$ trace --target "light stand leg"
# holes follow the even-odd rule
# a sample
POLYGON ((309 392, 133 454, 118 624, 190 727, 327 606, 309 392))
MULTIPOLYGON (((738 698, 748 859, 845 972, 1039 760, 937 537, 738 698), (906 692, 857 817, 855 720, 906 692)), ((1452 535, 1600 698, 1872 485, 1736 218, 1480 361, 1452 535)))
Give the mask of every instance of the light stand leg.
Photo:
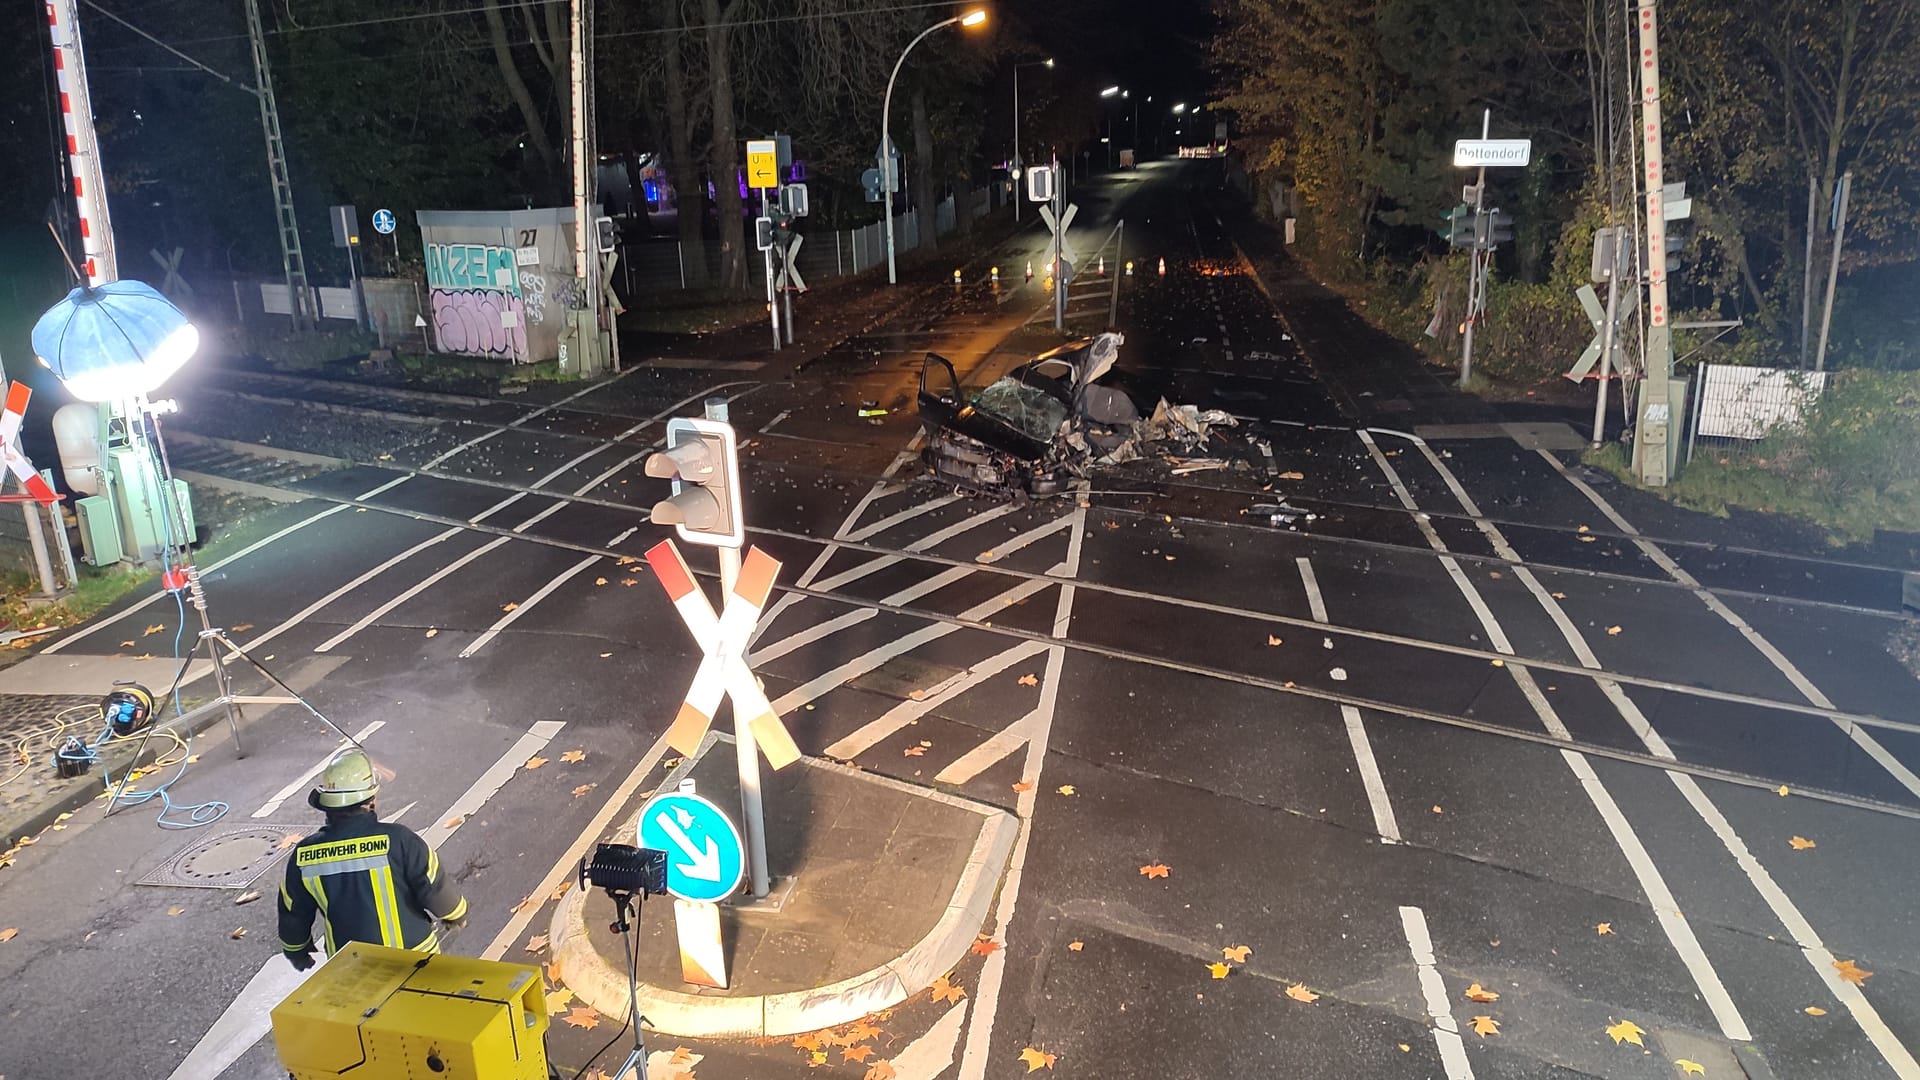
POLYGON ((188 572, 188 586, 190 598, 201 622, 200 640, 206 645, 220 699, 223 703, 237 757, 242 759, 247 756, 238 730, 242 719, 241 708, 234 699, 231 677, 226 668, 222 644, 229 644, 222 633, 212 627, 197 567, 189 567, 188 572))

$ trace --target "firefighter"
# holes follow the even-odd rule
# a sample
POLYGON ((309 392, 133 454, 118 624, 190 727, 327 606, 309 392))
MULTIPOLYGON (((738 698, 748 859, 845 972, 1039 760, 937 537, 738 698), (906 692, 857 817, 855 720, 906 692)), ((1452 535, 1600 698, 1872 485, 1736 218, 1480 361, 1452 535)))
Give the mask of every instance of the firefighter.
POLYGON ((443 876, 437 856, 418 834, 403 826, 377 820, 374 800, 378 789, 371 760, 363 749, 356 746, 341 749, 329 762, 307 801, 325 814, 325 826, 299 843, 289 860, 279 899, 279 934, 286 957, 301 972, 314 966, 312 924, 316 913, 322 918, 328 955, 350 940, 429 953, 440 951, 435 919, 452 928, 465 924, 468 901, 443 876))

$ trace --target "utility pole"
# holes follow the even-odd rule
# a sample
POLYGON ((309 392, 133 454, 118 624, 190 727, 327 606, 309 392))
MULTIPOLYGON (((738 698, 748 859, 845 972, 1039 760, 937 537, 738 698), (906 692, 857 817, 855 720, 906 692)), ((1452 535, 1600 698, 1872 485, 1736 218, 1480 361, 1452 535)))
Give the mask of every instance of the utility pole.
POLYGON ((259 103, 275 205, 275 215, 283 257, 283 267, 290 294, 290 313, 295 329, 308 329, 313 325, 314 314, 310 309, 311 297, 292 194, 284 144, 257 0, 246 0, 245 6, 257 85, 256 96, 259 103))
MULTIPOLYGON (((1470 267, 1458 384, 1463 390, 1470 386, 1474 327, 1478 309, 1481 249, 1478 239, 1482 234, 1486 168, 1483 164, 1478 171, 1475 189, 1474 212, 1474 232, 1476 242, 1470 250, 1470 267)), ((1482 142, 1490 138, 1490 108, 1483 111, 1482 142)))
POLYGON ((602 296, 598 281, 598 257, 589 240, 594 228, 592 190, 594 162, 593 133, 591 0, 570 0, 571 133, 570 144, 574 217, 574 267, 577 291, 582 307, 574 316, 579 355, 577 373, 583 376, 597 375, 601 368, 600 331, 602 296))
POLYGON ((1828 344, 1834 298, 1847 221, 1851 182, 1851 171, 1847 170, 1841 178, 1834 228, 1834 240, 1825 295, 1823 315, 1815 363, 1815 371, 1823 371, 1828 344))
POLYGON ((1817 218, 1818 178, 1810 173, 1808 180, 1808 197, 1806 221, 1805 252, 1803 274, 1802 310, 1800 324, 1800 362, 1804 367, 1808 357, 1811 329, 1812 290, 1814 281, 1813 261, 1815 250, 1815 231, 1817 218))
POLYGON ((1655 0, 1636 0, 1641 64, 1640 69, 1648 296, 1646 306, 1645 368, 1639 392, 1634 452, 1634 472, 1643 483, 1656 488, 1669 482, 1669 445, 1672 417, 1671 382, 1672 348, 1666 270, 1663 155, 1655 0))

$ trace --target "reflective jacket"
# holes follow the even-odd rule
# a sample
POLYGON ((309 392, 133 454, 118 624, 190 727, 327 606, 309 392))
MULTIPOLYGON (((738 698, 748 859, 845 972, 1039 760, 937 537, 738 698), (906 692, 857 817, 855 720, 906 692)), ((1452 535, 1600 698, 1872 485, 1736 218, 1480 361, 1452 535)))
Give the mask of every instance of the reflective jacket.
POLYGON ((467 901, 442 877, 438 857, 418 835, 402 825, 381 823, 372 811, 330 815, 324 828, 301 841, 289 858, 279 898, 279 938, 287 952, 307 952, 313 948, 311 928, 316 913, 324 919, 326 952, 332 955, 344 942, 357 941, 431 953, 440 948, 433 919, 457 919, 466 915, 467 901))

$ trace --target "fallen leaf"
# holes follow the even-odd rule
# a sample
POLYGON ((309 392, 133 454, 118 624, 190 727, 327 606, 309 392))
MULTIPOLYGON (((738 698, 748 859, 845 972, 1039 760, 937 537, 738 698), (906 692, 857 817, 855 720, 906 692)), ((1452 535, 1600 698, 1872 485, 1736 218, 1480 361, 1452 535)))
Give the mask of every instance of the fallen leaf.
POLYGON ((1641 1036, 1645 1030, 1628 1019, 1611 1025, 1604 1029, 1617 1045, 1625 1042, 1645 1048, 1641 1036))
POLYGON ((1683 1075, 1705 1075, 1705 1070, 1703 1065, 1688 1059, 1675 1059, 1674 1064, 1680 1068, 1683 1075))
POLYGON ((936 1002, 945 1001, 949 1003, 955 1003, 965 996, 963 988, 952 983, 948 975, 943 975, 934 982, 931 988, 932 1000, 936 1002))
POLYGON ((545 934, 533 935, 524 946, 524 950, 529 953, 539 953, 549 945, 549 936, 545 934))
POLYGON ((164 625, 156 624, 146 628, 142 636, 150 636, 164 630, 164 625))
POLYGON ((604 577, 597 577, 594 582, 594 586, 604 586, 608 583, 608 579, 604 577))
POLYGON ((1588 534, 1587 536, 1581 536, 1578 538, 1581 543, 1591 543, 1595 542, 1597 538, 1588 534))
POLYGON ((992 953, 1000 948, 1000 944, 985 935, 980 935, 972 945, 970 951, 974 954, 985 956, 992 953))
POLYGON ((577 798, 587 793, 597 787, 597 783, 581 784, 572 790, 572 797, 577 798))
POLYGON ((1240 945, 1238 946, 1222 947, 1223 959, 1245 964, 1251 952, 1250 946, 1240 945))
POLYGON ((809 1053, 809 1067, 821 1067, 828 1064, 828 1052, 824 1050, 816 1050, 809 1053))
POLYGON ((573 1007, 562 1019, 566 1023, 577 1028, 590 1029, 598 1026, 600 1021, 598 1012, 589 1006, 581 1005, 573 1007))
POLYGON ((1279 474, 1278 479, 1296 481, 1304 479, 1304 475, 1296 471, 1290 471, 1279 474))
POLYGON ((1556 599, 1566 599, 1567 597, 1565 593, 1561 592, 1554 592, 1550 595, 1556 599))
POLYGON ((259 900, 261 896, 260 892, 256 890, 248 890, 233 900, 235 906, 244 905, 259 900))
POLYGON ((450 830, 457 828, 464 822, 464 817, 460 816, 451 819, 443 824, 443 829, 450 830))
POLYGON ((1472 1016, 1472 1028, 1475 1033, 1483 1038, 1489 1034, 1499 1034, 1499 1022, 1486 1015, 1472 1016))
POLYGON ((584 760, 585 756, 584 751, 576 749, 567 751, 561 754, 560 761, 564 763, 575 763, 584 760))
POLYGON ((1016 792, 1023 793, 1032 789, 1035 785, 1030 781, 1023 780, 1013 783, 1011 786, 1012 790, 1016 792))
POLYGON ((244 927, 238 927, 229 934, 230 940, 238 940, 247 936, 248 930, 244 927))
POLYGON ((131 648, 136 646, 136 642, 131 640, 120 642, 120 647, 125 648, 131 648))
POLYGON ((1405 1043, 1397 1044, 1400 1051, 1404 1053, 1410 1053, 1411 1049, 1410 1044, 1405 1043))
POLYGON ((1084 950, 1084 941, 1076 940, 1068 943, 1067 947, 1069 951, 1078 952, 1084 950))
POLYGON ((1037 676, 1031 673, 1019 677, 1018 684, 1024 686, 1035 686, 1039 683, 1037 676))
POLYGON ((239 623, 230 628, 233 633, 243 633, 252 630, 255 624, 247 623, 239 623))
POLYGON ((897 1073, 891 1064, 885 1059, 872 1064, 864 1075, 862 1080, 895 1080, 897 1073))
POLYGON ((669 1065, 682 1068, 690 1067, 696 1064, 699 1059, 687 1048, 683 1046, 675 1049, 671 1054, 668 1060, 669 1065))
POLYGON ((874 1048, 870 1045, 861 1045, 842 1047, 841 1052, 843 1056, 843 1063, 848 1062, 864 1063, 873 1052, 874 1048))
POLYGON ((1589 527, 1585 525, 1579 525, 1577 531, 1579 533, 1584 534, 1589 532, 1589 527))
POLYGON ((612 652, 603 652, 599 654, 599 658, 609 658, 613 655, 612 652))
POLYGON ((1165 864, 1155 864, 1142 865, 1139 869, 1139 875, 1151 878, 1167 878, 1170 872, 1170 867, 1165 864))
POLYGON ((620 584, 626 587, 631 587, 638 584, 637 578, 622 578, 620 584))
POLYGON ((1609 921, 1596 924, 1596 935, 1610 935, 1614 933, 1609 921))
POLYGON ((1797 835, 1790 837, 1789 843, 1793 850, 1805 850, 1814 848, 1817 846, 1816 842, 1797 835))
POLYGON ((1856 986, 1864 986, 1865 981, 1872 976, 1873 972, 1859 968, 1853 960, 1838 960, 1833 964, 1840 977, 1856 986))
POLYGON ((1445 813, 1443 809, 1440 805, 1436 804, 1431 807, 1431 812, 1437 815, 1445 813))
POLYGON ((547 898, 551 901, 559 901, 571 887, 573 883, 570 878, 561 882, 547 898))
POLYGON ((564 987, 547 992, 546 997, 546 1004, 547 1010, 550 1015, 560 1014, 568 1010, 569 1004, 574 996, 573 991, 564 987))
POLYGON ((1788 786, 1783 784, 1775 790, 1777 794, 1782 797, 1786 797, 1790 794, 1790 790, 1788 786))
POLYGON ((807 1033, 793 1037, 791 1043, 793 1047, 807 1051, 816 1051, 821 1049, 823 1045, 823 1037, 818 1033, 807 1033))
POLYGON ((180 906, 173 906, 166 909, 166 914, 171 917, 176 917, 184 913, 186 909, 180 906))
POLYGON ((1279 646, 1283 643, 1281 638, 1273 635, 1268 635, 1267 640, 1268 646, 1279 646))
POLYGON ((916 757, 925 755, 926 747, 915 745, 903 749, 903 756, 916 757))
POLYGON ((1065 784, 1056 789, 1058 794, 1065 796, 1072 796, 1076 794, 1076 789, 1074 785, 1070 784, 1065 784))
POLYGON ((1207 965, 1213 979, 1219 980, 1223 980, 1227 978, 1231 970, 1228 964, 1220 962, 1214 962, 1207 965))
POLYGON ((548 759, 539 756, 535 756, 525 761, 524 768, 531 770, 540 768, 548 763, 548 759))
POLYGON ((519 606, 517 602, 510 602, 502 605, 501 610, 504 612, 511 612, 517 609, 519 606))
POLYGON ((1504 659, 1496 658, 1491 661, 1491 665, 1497 667, 1504 667, 1504 659))
POLYGON ((1500 993, 1484 989, 1478 982, 1474 982, 1464 991, 1464 996, 1469 1000, 1481 1003, 1489 1003, 1499 1000, 1500 993))
POLYGON ((437 636, 439 632, 437 628, 429 628, 425 633, 425 638, 433 638, 437 636))
POLYGON ((300 843, 301 837, 299 833, 290 833, 283 837, 277 846, 277 849, 284 849, 296 846, 300 843))
MULTIPOLYGON (((871 1023, 866 1017, 849 1026, 847 1033, 851 1041, 856 1042, 874 1039, 881 1035, 882 1031, 871 1023)), ((890 1010, 884 1010, 876 1015, 884 1021, 890 1014, 890 1010)))
POLYGON ((0 944, 11 940, 18 935, 18 927, 9 927, 0 930, 0 944))
POLYGON ((1057 1055, 1052 1053, 1044 1052, 1032 1047, 1027 1047, 1020 1053, 1020 1060, 1026 1064, 1029 1073, 1042 1068, 1051 1069, 1057 1059, 1057 1055))
POLYGON ((1808 1015, 1818 1017, 1826 1015, 1826 1010, 1817 1006, 1809 1006, 1803 1011, 1808 1015))
POLYGON ((981 562, 993 562, 998 558, 997 554, 991 550, 980 552, 976 557, 976 561, 981 562))
POLYGON ((1617 636, 1622 633, 1622 627, 1618 625, 1607 627, 1606 633, 1610 636, 1617 636))
POLYGON ((1287 986, 1285 993, 1291 999, 1305 1003, 1311 1003, 1317 1000, 1320 995, 1310 990, 1300 983, 1294 983, 1287 986))

